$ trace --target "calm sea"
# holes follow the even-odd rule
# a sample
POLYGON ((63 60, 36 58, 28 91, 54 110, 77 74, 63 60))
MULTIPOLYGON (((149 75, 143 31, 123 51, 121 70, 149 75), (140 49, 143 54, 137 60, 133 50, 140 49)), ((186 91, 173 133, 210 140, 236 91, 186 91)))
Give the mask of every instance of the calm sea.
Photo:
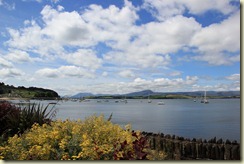
MULTIPOLYGON (((199 101, 195 102, 189 99, 175 99, 163 100, 166 105, 160 105, 156 104, 161 100, 152 100, 152 103, 148 103, 147 100, 130 100, 129 98, 128 103, 120 102, 116 103, 114 99, 109 101, 101 100, 97 102, 99 100, 91 100, 88 102, 59 101, 57 105, 55 106, 58 110, 56 117, 56 119, 70 119, 72 120, 83 119, 94 114, 98 115, 103 114, 107 119, 112 112, 112 122, 123 126, 131 123, 132 129, 149 132, 169 134, 190 138, 195 138, 210 139, 214 137, 218 139, 222 138, 223 139, 236 140, 240 143, 240 123, 241 125, 240 99, 210 99, 208 104, 203 104, 199 101)), ((48 103, 48 101, 41 101, 44 103, 48 103)))

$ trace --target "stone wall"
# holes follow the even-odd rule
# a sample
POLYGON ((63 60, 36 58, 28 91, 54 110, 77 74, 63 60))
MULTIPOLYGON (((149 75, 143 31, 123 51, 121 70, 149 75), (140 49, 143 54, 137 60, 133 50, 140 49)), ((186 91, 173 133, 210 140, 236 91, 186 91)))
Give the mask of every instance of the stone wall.
POLYGON ((207 141, 208 140, 197 139, 193 138, 192 140, 186 138, 180 137, 173 135, 155 134, 151 133, 143 132, 143 136, 144 134, 148 139, 149 145, 151 149, 164 151, 167 155, 167 159, 172 160, 187 160, 191 159, 196 160, 240 160, 240 144, 236 141, 232 141, 232 142, 228 140, 224 141, 221 139, 216 140, 216 138, 211 139, 207 141))

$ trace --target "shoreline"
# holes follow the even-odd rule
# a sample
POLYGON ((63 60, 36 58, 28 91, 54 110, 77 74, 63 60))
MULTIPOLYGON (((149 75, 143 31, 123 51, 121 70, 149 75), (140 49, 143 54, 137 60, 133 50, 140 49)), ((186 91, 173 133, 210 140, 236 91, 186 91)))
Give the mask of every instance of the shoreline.
POLYGON ((7 100, 5 101, 12 100, 30 100, 28 98, 24 98, 14 97, 0 97, 0 101, 3 100, 7 100))

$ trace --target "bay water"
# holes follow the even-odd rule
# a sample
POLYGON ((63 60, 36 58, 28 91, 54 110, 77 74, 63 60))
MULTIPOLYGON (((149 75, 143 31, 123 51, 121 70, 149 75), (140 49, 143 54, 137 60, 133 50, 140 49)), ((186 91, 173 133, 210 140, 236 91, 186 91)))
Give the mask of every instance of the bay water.
MULTIPOLYGON (((119 125, 124 126, 131 123, 132 129, 137 130, 156 133, 161 133, 185 137, 190 139, 195 138, 210 139, 215 137, 218 139, 222 138, 224 140, 228 139, 232 141, 235 140, 240 142, 241 134, 241 112, 240 99, 210 99, 208 104, 200 103, 200 100, 195 102, 191 99, 163 99, 164 105, 158 105, 159 100, 153 99, 151 103, 148 103, 149 100, 127 99, 127 103, 117 100, 102 100, 92 99, 89 101, 84 102, 76 101, 60 101, 54 106, 57 110, 55 119, 67 120, 65 119, 74 120, 80 119, 82 120, 94 114, 98 116, 103 114, 106 120, 112 113, 112 122, 119 125)), ((40 103, 44 105, 54 101, 40 101, 40 102, 32 100, 31 102, 40 103)))
POLYGON ((210 104, 204 104, 199 101, 194 102, 192 99, 169 99, 163 100, 164 105, 158 105, 159 100, 154 100, 150 103, 146 100, 127 100, 127 104, 119 100, 115 102, 117 100, 96 100, 94 99, 87 102, 74 102, 70 101, 64 102, 60 102, 55 106, 58 110, 56 118, 64 120, 67 119, 73 120, 82 119, 82 120, 94 114, 99 115, 103 114, 106 119, 112 114, 112 122, 119 125, 124 126, 131 123, 132 129, 137 130, 156 133, 161 133, 180 136, 188 138, 195 138, 210 139, 215 137, 218 139, 222 138, 223 139, 236 140, 240 143, 240 129, 241 122, 240 99, 210 99, 210 104))

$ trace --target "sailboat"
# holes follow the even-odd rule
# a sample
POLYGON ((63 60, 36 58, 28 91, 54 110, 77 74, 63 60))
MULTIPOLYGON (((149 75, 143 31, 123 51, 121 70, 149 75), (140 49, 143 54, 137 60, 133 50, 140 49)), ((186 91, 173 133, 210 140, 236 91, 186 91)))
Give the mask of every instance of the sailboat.
POLYGON ((205 103, 205 104, 209 103, 209 102, 206 97, 206 90, 204 93, 204 99, 201 100, 201 103, 205 103))
POLYGON ((149 95, 148 98, 148 103, 151 103, 153 101, 149 99, 149 95))
POLYGON ((119 101, 126 103, 127 103, 127 100, 125 95, 125 98, 119 101))

